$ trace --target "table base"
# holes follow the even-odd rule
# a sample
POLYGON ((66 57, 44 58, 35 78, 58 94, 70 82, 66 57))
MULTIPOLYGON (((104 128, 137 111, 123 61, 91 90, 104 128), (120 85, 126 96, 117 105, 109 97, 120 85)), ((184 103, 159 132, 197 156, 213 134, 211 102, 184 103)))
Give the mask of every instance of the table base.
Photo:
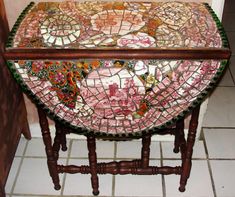
MULTIPOLYGON (((186 184, 190 174, 192 163, 191 161, 196 134, 197 129, 200 106, 198 106, 192 110, 192 112, 187 139, 185 139, 184 130, 184 119, 178 120, 175 125, 176 126, 166 129, 161 129, 158 134, 164 135, 165 134, 171 134, 175 136, 173 152, 177 153, 180 152, 181 154, 182 165, 174 167, 166 166, 159 167, 149 165, 151 134, 146 134, 142 136, 142 142, 141 159, 138 159, 130 161, 116 161, 105 163, 97 163, 96 146, 96 135, 87 135, 87 145, 88 149, 89 165, 83 165, 79 166, 71 165, 66 166, 57 164, 59 156, 59 150, 65 151, 67 150, 66 139, 66 135, 72 131, 60 123, 56 122, 56 135, 53 144, 51 137, 47 117, 44 111, 38 106, 38 112, 42 135, 47 155, 47 161, 50 175, 53 181, 55 190, 59 190, 61 188, 59 178, 59 173, 72 173, 91 174, 91 182, 94 196, 99 194, 99 183, 98 174, 124 174, 147 175, 163 174, 164 175, 173 174, 180 175, 180 182, 179 191, 184 193, 186 184)), ((110 140, 118 140, 114 138, 110 140)))

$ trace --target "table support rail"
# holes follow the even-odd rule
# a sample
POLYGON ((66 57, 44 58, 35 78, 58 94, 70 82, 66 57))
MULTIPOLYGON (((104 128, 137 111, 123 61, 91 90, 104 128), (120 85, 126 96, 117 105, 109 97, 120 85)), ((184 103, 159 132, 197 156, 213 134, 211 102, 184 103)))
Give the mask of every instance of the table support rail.
POLYGON ((79 166, 73 165, 58 165, 57 161, 59 157, 59 150, 62 149, 63 151, 67 150, 66 139, 66 134, 72 133, 70 129, 56 122, 56 134, 53 146, 52 143, 48 122, 45 112, 39 106, 38 110, 40 125, 47 155, 49 172, 52 178, 56 190, 60 189, 59 177, 59 173, 72 173, 91 174, 91 181, 94 195, 99 195, 99 183, 98 174, 109 174, 116 175, 118 174, 123 175, 127 174, 142 175, 155 175, 159 174, 166 175, 173 174, 180 175, 180 185, 179 189, 181 192, 185 191, 185 186, 189 177, 191 168, 191 162, 197 127, 200 108, 199 106, 192 110, 188 136, 187 137, 187 142, 184 135, 184 119, 178 120, 175 125, 175 127, 164 129, 159 131, 159 135, 168 134, 175 135, 174 147, 173 151, 176 153, 181 152, 182 165, 173 167, 171 166, 149 166, 151 138, 151 134, 146 134, 142 136, 142 141, 141 158, 129 161, 115 161, 103 163, 97 163, 96 146, 96 136, 92 135, 87 135, 87 142, 89 165, 83 165, 79 166))
MULTIPOLYGON (((139 175, 152 175, 161 174, 165 175, 174 174, 180 175, 181 173, 181 167, 179 166, 174 167, 166 166, 159 167, 155 166, 149 166, 145 168, 140 167, 136 166, 135 168, 135 161, 126 161, 124 164, 122 160, 121 162, 100 163, 97 164, 97 173, 100 174, 107 174, 118 175, 116 174, 124 175, 128 174, 139 175), (126 166, 122 165, 125 164, 126 166)), ((59 165, 58 164, 57 169, 59 173, 67 173, 74 174, 76 173, 87 174, 91 173, 91 167, 87 165, 78 166, 72 165, 65 166, 63 165, 59 165)))

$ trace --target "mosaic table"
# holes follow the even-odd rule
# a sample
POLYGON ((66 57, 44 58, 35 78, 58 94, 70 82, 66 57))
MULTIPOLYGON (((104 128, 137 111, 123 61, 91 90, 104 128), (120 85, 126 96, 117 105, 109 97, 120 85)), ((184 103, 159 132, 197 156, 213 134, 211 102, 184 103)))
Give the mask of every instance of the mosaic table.
POLYGON ((206 97, 221 75, 230 56, 230 52, 226 36, 218 19, 208 4, 173 2, 82 2, 67 1, 63 2, 31 4, 22 12, 13 28, 7 44, 5 56, 8 60, 8 65, 15 78, 22 88, 34 101, 38 107, 43 136, 47 151, 49 168, 56 189, 60 188, 58 176, 59 172, 69 172, 92 173, 93 194, 98 194, 98 182, 97 173, 167 174, 172 173, 181 174, 180 191, 184 191, 186 182, 190 172, 192 149, 194 142, 200 103, 206 97), (103 138, 108 137, 118 138, 128 138, 143 137, 142 160, 126 162, 113 162, 106 164, 97 164, 95 149, 95 138, 99 137, 103 138), (175 134, 175 152, 181 151, 183 163, 181 167, 149 167, 149 148, 151 134, 175 134), (88 139, 88 143, 90 166, 80 167, 57 165, 58 153, 60 146, 66 151, 66 144, 65 133, 73 132, 86 135, 88 139), (55 121, 57 134, 52 148, 48 125, 45 113, 55 121), (192 115, 187 142, 184 138, 184 117, 192 111, 192 115))

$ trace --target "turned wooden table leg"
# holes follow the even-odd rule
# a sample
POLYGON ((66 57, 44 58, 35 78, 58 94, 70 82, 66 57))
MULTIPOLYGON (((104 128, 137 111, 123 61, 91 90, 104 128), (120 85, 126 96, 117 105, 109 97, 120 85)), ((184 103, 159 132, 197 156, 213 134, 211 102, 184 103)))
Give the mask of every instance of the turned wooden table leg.
POLYGON ((61 142, 61 134, 62 130, 59 124, 60 123, 55 122, 56 134, 54 140, 53 149, 54 153, 54 157, 57 161, 59 157, 59 153, 61 142))
POLYGON ((179 191, 184 192, 185 190, 185 186, 189 177, 191 169, 192 163, 191 161, 193 152, 193 148, 195 141, 196 133, 198 124, 198 120, 200 108, 200 105, 193 109, 189 127, 188 135, 187 140, 185 155, 185 157, 182 162, 182 170, 181 174, 179 191))
POLYGON ((63 151, 67 151, 68 148, 67 147, 66 134, 67 132, 64 126, 63 125, 62 130, 60 137, 61 149, 63 151))
POLYGON ((52 144, 48 122, 45 112, 39 107, 38 106, 39 123, 40 123, 42 135, 44 143, 47 156, 47 160, 49 172, 54 184, 54 188, 58 191, 61 187, 59 181, 59 177, 57 169, 57 162, 55 158, 54 157, 54 153, 53 149, 52 144))
POLYGON ((151 135, 149 134, 145 135, 142 138, 142 144, 141 159, 141 164, 142 166, 140 167, 144 168, 147 168, 149 165, 150 149, 151 139, 151 135))
POLYGON ((186 143, 184 131, 184 121, 181 122, 182 125, 181 126, 179 139, 180 141, 180 147, 181 157, 182 161, 185 160, 186 148, 186 143))
POLYGON ((99 188, 99 182, 97 172, 97 163, 96 148, 96 144, 95 137, 91 136, 88 136, 87 139, 87 145, 89 153, 88 154, 89 158, 89 162, 91 175, 91 181, 94 195, 98 195, 99 193, 98 186, 99 188))
POLYGON ((181 136, 183 131, 184 134, 184 119, 182 119, 176 122, 176 124, 175 140, 174 143, 174 150, 173 148, 174 153, 179 153, 181 141, 181 136))

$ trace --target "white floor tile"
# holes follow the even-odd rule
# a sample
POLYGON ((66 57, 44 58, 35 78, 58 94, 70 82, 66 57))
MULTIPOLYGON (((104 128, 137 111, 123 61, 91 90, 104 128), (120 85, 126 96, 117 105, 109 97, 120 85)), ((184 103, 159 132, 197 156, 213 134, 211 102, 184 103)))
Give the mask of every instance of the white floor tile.
POLYGON ((23 155, 25 148, 26 144, 28 140, 27 140, 23 137, 21 137, 19 142, 15 156, 23 156, 23 155))
POLYGON ((208 106, 207 111, 204 118, 203 125, 205 127, 235 127, 235 115, 234 117, 235 109, 235 87, 217 87, 209 99, 209 103, 208 106))
POLYGON ((234 149, 235 141, 235 129, 204 129, 204 134, 208 151, 209 158, 235 158, 235 147, 234 149))
MULTIPOLYGON (((188 180, 186 187, 186 191, 182 193, 178 190, 180 180, 180 176, 178 175, 167 175, 163 177, 165 177, 166 193, 166 197, 212 197, 214 196, 209 173, 207 162, 206 160, 204 161, 194 160, 192 163, 192 168, 190 177, 188 180)), ((166 160, 165 162, 164 160, 164 165, 168 165, 173 166, 181 165, 181 161, 179 160, 166 160)))
MULTIPOLYGON (((63 195, 91 195, 92 197, 92 188, 91 183, 90 174, 66 174, 66 177, 64 191, 63 195)), ((99 179, 99 186, 100 196, 111 196, 112 194, 112 175, 98 175, 99 179)), ((89 161, 85 160, 75 159, 71 159, 70 161, 69 159, 69 164, 74 165, 87 165, 89 161)))
MULTIPOLYGON (((97 140, 96 143, 96 148, 97 158, 113 158, 114 156, 114 142, 107 141, 103 141, 97 140)), ((71 157, 88 157, 87 143, 86 140, 73 140, 72 144, 71 157)))
MULTIPOLYGON (((177 154, 173 152, 174 144, 174 142, 161 142, 162 147, 163 157, 165 159, 173 158, 177 158, 180 159, 182 154, 178 153, 177 154)), ((201 141, 196 141, 193 149, 193 159, 205 159, 206 157, 206 155, 203 142, 201 141)))
POLYGON ((17 172, 20 166, 21 158, 14 158, 11 168, 10 172, 8 176, 7 182, 5 187, 5 191, 6 193, 10 193, 16 177, 17 172))
MULTIPOLYGON (((47 165, 47 161, 46 159, 36 158, 24 158, 23 162, 13 193, 16 194, 28 194, 43 195, 59 195, 61 191, 60 190, 58 191, 54 190, 54 185, 53 185, 51 177, 50 177, 47 165)), ((60 175, 60 182, 62 186, 62 182, 64 180, 62 179, 63 175, 60 175)), ((65 160, 61 161, 65 163, 65 160)))
MULTIPOLYGON (((41 197, 43 196, 38 196, 32 195, 34 196, 29 195, 25 196, 25 195, 20 196, 22 195, 16 195, 18 196, 14 195, 11 197, 41 197)), ((58 196, 53 196, 56 197, 58 196)), ((9 197, 10 197, 10 196, 9 195, 9 197)), ((46 197, 47 197, 47 196, 46 195, 46 197)))
MULTIPOLYGON (((46 157, 45 146, 43 142, 43 139, 41 138, 35 138, 31 139, 28 143, 28 145, 26 151, 25 156, 34 157, 46 157)), ((60 157, 67 157, 68 155, 68 151, 64 152, 61 150, 59 151, 60 157)), ((69 145, 69 140, 67 140, 67 145, 69 145)))
MULTIPOLYGON (((151 196, 158 197, 162 197, 163 193, 162 192, 162 180, 161 175, 116 175, 115 178, 115 196, 130 196, 134 197, 141 196, 149 197, 151 196)), ((152 165, 156 165, 160 166, 159 161, 151 161, 150 164, 152 165)))
POLYGON ((213 178, 216 190, 217 197, 234 197, 235 195, 234 182, 235 184, 235 161, 228 161, 230 160, 221 161, 211 160, 210 162, 212 170, 213 178))
MULTIPOLYGON (((23 195, 23 196, 20 196, 20 195, 15 196, 15 195, 11 196, 11 197, 62 197, 60 195, 47 196, 47 195, 43 196, 41 194, 40 196, 34 195, 31 196, 31 195, 23 195)), ((10 196, 9 197, 10 197, 10 196)))
MULTIPOLYGON (((139 139, 138 141, 119 142, 117 142, 117 158, 139 158, 141 157, 141 153, 142 143, 139 139)), ((150 151, 150 158, 160 158, 160 143, 158 142, 151 142, 150 151)))
POLYGON ((221 87, 222 86, 234 86, 234 84, 230 71, 229 67, 228 70, 227 68, 219 84, 217 85, 221 87))

